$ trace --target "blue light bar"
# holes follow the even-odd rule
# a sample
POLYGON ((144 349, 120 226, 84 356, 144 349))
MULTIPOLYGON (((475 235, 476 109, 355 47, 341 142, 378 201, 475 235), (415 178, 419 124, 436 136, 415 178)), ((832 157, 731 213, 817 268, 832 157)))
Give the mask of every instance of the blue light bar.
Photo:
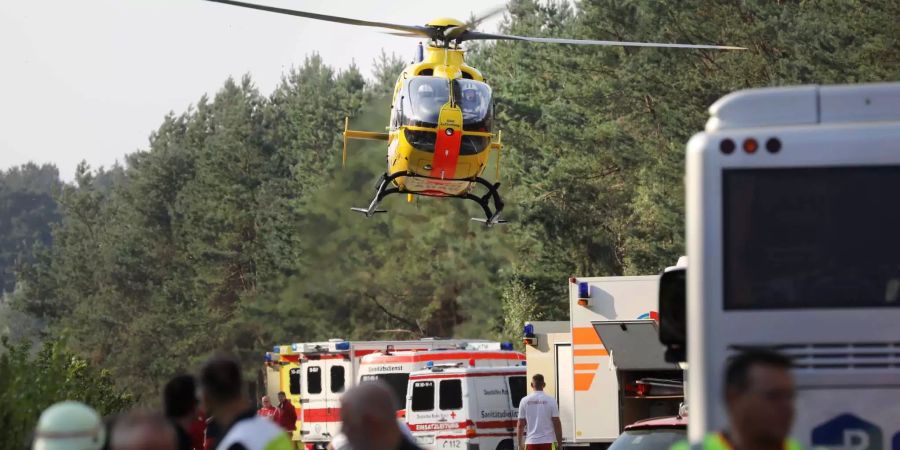
POLYGON ((425 367, 429 369, 433 368, 434 364, 434 362, 432 361, 427 361, 425 367))
POLYGON ((337 350, 343 351, 350 350, 350 343, 346 341, 342 341, 344 342, 339 342, 335 344, 336 351, 337 350))
POLYGON ((513 346, 512 342, 506 341, 507 342, 502 342, 500 345, 501 350, 512 351, 514 347, 513 346))
POLYGON ((273 347, 273 353, 280 353, 280 346, 277 345, 273 347))
POLYGON ((586 282, 579 282, 578 285, 579 298, 586 298, 584 299, 590 298, 590 285, 586 282))
POLYGON ((291 344, 291 349, 295 352, 301 351, 300 350, 302 344, 296 343, 295 343, 293 344, 291 344))
POLYGON ((524 326, 524 328, 523 332, 525 337, 534 337, 534 326, 530 322, 526 322, 524 326))
POLYGON ((270 353, 267 352, 264 357, 264 360, 268 362, 270 362, 272 361, 272 357, 270 353))

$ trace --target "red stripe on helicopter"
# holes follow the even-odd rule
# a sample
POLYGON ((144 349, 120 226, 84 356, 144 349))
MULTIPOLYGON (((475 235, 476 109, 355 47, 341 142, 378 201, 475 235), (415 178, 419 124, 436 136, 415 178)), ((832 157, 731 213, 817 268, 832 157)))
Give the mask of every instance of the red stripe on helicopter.
POLYGON ((449 127, 438 128, 436 139, 434 155, 432 163, 432 168, 430 176, 437 179, 454 179, 460 150, 462 135, 462 130, 449 127))

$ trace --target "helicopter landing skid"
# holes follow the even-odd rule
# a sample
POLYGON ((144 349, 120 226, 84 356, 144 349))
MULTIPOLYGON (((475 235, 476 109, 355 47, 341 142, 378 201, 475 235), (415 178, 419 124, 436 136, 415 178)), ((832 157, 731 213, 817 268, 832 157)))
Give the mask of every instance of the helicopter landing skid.
MULTIPOLYGON (((483 178, 477 177, 473 180, 488 189, 487 193, 482 196, 478 196, 470 193, 451 197, 472 200, 481 206, 485 214, 485 218, 472 218, 473 221, 482 223, 487 227, 508 222, 499 218, 504 205, 498 191, 500 183, 492 184, 483 178), (493 199, 493 211, 490 205, 493 199)), ((378 209, 380 202, 388 195, 397 193, 418 194, 393 187, 389 187, 392 181, 400 177, 420 177, 422 176, 410 173, 399 172, 389 175, 383 173, 376 187, 376 194, 367 208, 351 208, 352 211, 361 213, 371 217, 378 213, 385 213, 388 211, 378 209)))

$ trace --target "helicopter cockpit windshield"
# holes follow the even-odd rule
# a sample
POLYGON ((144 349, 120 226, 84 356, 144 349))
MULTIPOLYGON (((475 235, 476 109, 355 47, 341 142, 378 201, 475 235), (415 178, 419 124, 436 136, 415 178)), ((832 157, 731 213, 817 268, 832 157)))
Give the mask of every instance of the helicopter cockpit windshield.
POLYGON ((489 132, 491 127, 492 111, 491 90, 489 86, 485 83, 469 79, 455 79, 453 82, 453 91, 456 102, 459 106, 463 114, 464 130, 479 131, 489 132))
MULTIPOLYGON (((400 122, 396 125, 430 128, 437 128, 441 109, 450 101, 451 83, 455 103, 460 109, 463 115, 463 130, 490 133, 492 122, 492 108, 491 89, 487 84, 469 79, 457 79, 450 81, 444 78, 427 76, 418 76, 408 80, 402 91, 398 110, 400 122)), ((434 151, 435 132, 431 131, 406 129, 404 133, 408 141, 419 150, 434 151)), ((459 154, 476 154, 486 149, 490 142, 490 136, 463 135, 459 154)))

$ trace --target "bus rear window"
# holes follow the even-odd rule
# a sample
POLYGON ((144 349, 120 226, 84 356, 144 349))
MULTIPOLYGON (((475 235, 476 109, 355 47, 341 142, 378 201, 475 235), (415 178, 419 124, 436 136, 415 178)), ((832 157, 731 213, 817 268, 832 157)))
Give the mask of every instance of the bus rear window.
POLYGON ((441 410, 457 410, 462 408, 462 393, 461 382, 462 380, 457 379, 455 380, 442 380, 440 383, 440 397, 439 406, 441 410))
POLYGON ((412 403, 411 407, 412 411, 430 411, 434 409, 434 399, 435 389, 433 381, 418 381, 413 383, 412 403))
POLYGON ((896 208, 896 195, 900 186, 900 166, 832 167, 777 169, 730 169, 723 171, 724 310, 753 310, 830 308, 900 307, 900 208, 896 208))

